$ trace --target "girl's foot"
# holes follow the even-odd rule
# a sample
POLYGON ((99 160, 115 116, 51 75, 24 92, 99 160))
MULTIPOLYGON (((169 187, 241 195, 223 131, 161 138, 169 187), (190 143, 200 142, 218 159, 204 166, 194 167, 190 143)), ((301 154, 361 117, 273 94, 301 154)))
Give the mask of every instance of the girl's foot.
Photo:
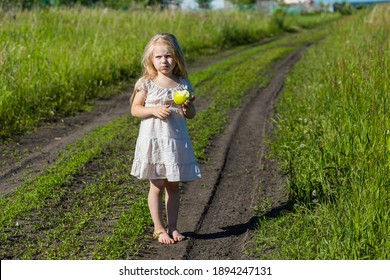
POLYGON ((179 242, 185 240, 185 236, 180 233, 176 228, 175 230, 171 231, 170 232, 171 235, 174 241, 175 242, 179 242))
POLYGON ((165 244, 172 244, 176 242, 168 235, 168 234, 165 230, 161 230, 159 231, 155 231, 153 234, 154 239, 159 241, 160 243, 165 244))

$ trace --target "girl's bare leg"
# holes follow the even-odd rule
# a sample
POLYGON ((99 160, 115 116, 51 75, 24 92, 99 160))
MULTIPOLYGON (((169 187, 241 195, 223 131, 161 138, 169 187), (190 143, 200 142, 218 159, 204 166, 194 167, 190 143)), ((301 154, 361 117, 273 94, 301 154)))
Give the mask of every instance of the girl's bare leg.
POLYGON ((172 237, 175 242, 178 242, 184 240, 185 238, 177 229, 177 222, 179 209, 180 199, 179 182, 170 182, 166 181, 165 187, 166 191, 166 196, 165 198, 167 211, 168 225, 168 232, 172 237))
POLYGON ((172 244, 175 242, 168 234, 163 224, 162 213, 163 208, 162 201, 162 196, 164 192, 164 180, 150 180, 150 190, 148 196, 148 204, 151 215, 154 225, 154 236, 160 243, 167 244, 172 244))

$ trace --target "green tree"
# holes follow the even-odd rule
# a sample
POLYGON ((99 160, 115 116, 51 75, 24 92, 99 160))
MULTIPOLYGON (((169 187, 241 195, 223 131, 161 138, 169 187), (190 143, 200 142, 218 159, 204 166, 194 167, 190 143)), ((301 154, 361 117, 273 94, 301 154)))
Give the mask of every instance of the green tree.
POLYGON ((108 7, 114 9, 128 9, 134 4, 142 6, 159 6, 163 9, 169 3, 173 2, 173 0, 0 0, 0 8, 5 9, 17 8, 22 9, 30 9, 34 7, 55 6, 72 6, 78 4, 84 6, 99 6, 108 7))
POLYGON ((196 1, 198 4, 199 8, 204 9, 210 9, 211 7, 211 2, 214 0, 196 0, 196 1))
POLYGON ((40 4, 40 0, 0 0, 0 7, 4 9, 18 8, 23 9, 29 9, 34 7, 35 5, 40 4))
POLYGON ((256 0, 230 0, 231 3, 237 6, 243 6, 254 5, 256 2, 256 0))

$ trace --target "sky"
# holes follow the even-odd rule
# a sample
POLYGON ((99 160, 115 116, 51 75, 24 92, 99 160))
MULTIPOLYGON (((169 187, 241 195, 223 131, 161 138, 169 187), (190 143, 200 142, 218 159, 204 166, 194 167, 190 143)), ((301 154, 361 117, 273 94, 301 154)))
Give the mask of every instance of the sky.
MULTIPOLYGON (((197 9, 197 4, 195 0, 183 0, 182 4, 182 8, 185 9, 197 9)), ((213 0, 211 3, 212 8, 215 9, 219 9, 223 8, 224 4, 224 0, 213 0)), ((318 3, 323 2, 321 3, 326 3, 343 2, 344 0, 314 0, 314 2, 318 3)), ((346 0, 348 2, 365 2, 380 1, 382 0, 346 0)), ((386 1, 390 1, 390 0, 383 0, 386 1)))

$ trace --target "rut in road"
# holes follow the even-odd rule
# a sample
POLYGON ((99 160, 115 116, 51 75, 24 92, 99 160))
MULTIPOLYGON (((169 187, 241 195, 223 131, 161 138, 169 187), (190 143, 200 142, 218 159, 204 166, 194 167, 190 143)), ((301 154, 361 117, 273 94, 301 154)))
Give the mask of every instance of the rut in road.
MULTIPOLYGON (((240 117, 237 122, 237 128, 233 134, 226 156, 225 163, 215 188, 215 193, 193 238, 185 258, 190 259, 243 259, 243 253, 248 233, 254 228, 257 218, 253 208, 258 201, 258 194, 262 189, 267 187, 259 176, 261 174, 265 145, 264 141, 267 125, 272 115, 277 96, 282 91, 284 77, 299 58, 300 51, 286 58, 277 68, 275 75, 268 86, 262 91, 255 90, 254 95, 243 109, 240 117)), ((270 195, 266 191, 264 195, 270 195)), ((289 198, 286 193, 285 198, 289 198)), ((275 205, 275 201, 270 204, 275 205)))
POLYGON ((162 245, 157 242, 152 242, 148 252, 141 252, 141 259, 188 259, 195 260, 200 259, 209 260, 240 259, 251 258, 244 254, 246 246, 250 241, 250 235, 254 228, 259 214, 253 208, 261 202, 267 200, 272 206, 272 213, 288 206, 288 192, 275 163, 271 160, 265 159, 266 147, 264 140, 271 128, 270 123, 278 95, 282 90, 285 76, 299 59, 301 54, 309 46, 305 46, 277 63, 274 69, 271 81, 266 88, 254 88, 248 95, 244 103, 231 118, 229 125, 221 135, 211 145, 209 152, 210 162, 201 165, 203 176, 202 180, 189 183, 184 188, 179 216, 179 227, 188 240, 172 245, 162 245), (203 188, 204 184, 212 188, 203 188))

